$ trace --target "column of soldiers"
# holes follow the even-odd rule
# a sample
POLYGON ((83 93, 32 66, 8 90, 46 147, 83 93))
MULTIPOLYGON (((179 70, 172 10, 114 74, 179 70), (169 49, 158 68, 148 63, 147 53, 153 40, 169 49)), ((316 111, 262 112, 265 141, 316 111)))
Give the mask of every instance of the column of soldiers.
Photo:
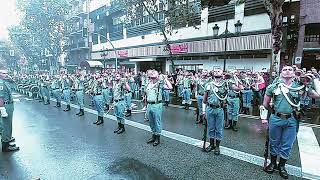
POLYGON ((131 99, 137 91, 143 98, 146 110, 145 117, 149 122, 152 132, 152 136, 147 142, 155 146, 159 145, 162 128, 162 119, 163 105, 168 106, 170 99, 170 93, 172 89, 172 84, 176 85, 178 101, 188 110, 191 104, 192 93, 194 94, 197 102, 197 115, 195 120, 197 124, 207 122, 210 145, 206 147, 205 152, 214 151, 215 156, 220 154, 220 144, 223 139, 224 128, 238 131, 239 112, 248 114, 252 112, 253 105, 262 105, 271 112, 269 126, 271 157, 271 162, 264 170, 271 174, 275 169, 279 169, 280 175, 284 178, 288 177, 285 167, 285 163, 290 156, 291 149, 296 137, 300 106, 299 102, 307 96, 318 99, 320 94, 319 75, 316 71, 295 73, 294 68, 285 65, 279 77, 273 72, 268 80, 260 73, 254 73, 250 71, 239 72, 235 71, 227 73, 219 69, 209 72, 205 70, 200 73, 178 72, 176 80, 170 75, 159 74, 156 70, 149 70, 145 73, 140 74, 140 86, 136 81, 133 74, 120 72, 89 75, 84 75, 79 72, 73 75, 64 74, 55 76, 39 75, 20 76, 15 79, 18 91, 34 98, 39 98, 45 105, 49 105, 49 88, 56 100, 56 107, 61 107, 61 94, 66 105, 65 111, 70 111, 70 96, 74 93, 80 110, 77 115, 84 116, 84 94, 90 95, 98 113, 98 117, 94 124, 99 125, 104 123, 103 117, 105 112, 109 112, 113 106, 118 125, 113 133, 122 134, 125 130, 125 117, 131 116, 131 99), (280 156, 280 161, 277 165, 277 156, 280 156))

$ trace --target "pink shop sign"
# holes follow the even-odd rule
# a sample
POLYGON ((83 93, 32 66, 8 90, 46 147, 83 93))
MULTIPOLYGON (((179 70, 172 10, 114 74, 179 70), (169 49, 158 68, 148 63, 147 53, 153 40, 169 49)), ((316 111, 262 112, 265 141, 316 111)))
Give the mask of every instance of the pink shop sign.
POLYGON ((187 53, 188 51, 188 44, 186 43, 182 44, 174 44, 170 45, 171 52, 172 54, 176 54, 187 53))
POLYGON ((128 50, 117 50, 117 53, 119 57, 128 57, 128 50))

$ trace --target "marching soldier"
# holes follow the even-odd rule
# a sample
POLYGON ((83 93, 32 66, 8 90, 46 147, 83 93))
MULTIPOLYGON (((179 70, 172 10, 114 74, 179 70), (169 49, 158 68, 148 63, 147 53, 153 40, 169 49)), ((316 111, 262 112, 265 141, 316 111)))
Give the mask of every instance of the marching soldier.
POLYGON ((125 113, 126 118, 127 117, 131 116, 131 112, 132 96, 132 91, 134 91, 133 87, 134 85, 134 80, 133 78, 129 73, 126 77, 126 79, 128 83, 129 87, 130 85, 130 90, 126 90, 125 97, 126 115, 125 113))
POLYGON ((227 97, 227 91, 228 87, 223 79, 223 71, 220 69, 218 69, 213 72, 213 79, 207 83, 206 90, 204 94, 202 108, 202 114, 206 117, 209 131, 210 142, 210 146, 205 149, 205 152, 209 152, 213 150, 215 155, 220 155, 220 150, 219 146, 221 141, 223 137, 224 121, 224 112, 223 108, 225 101, 227 97))
POLYGON ((51 85, 52 92, 54 97, 56 100, 56 106, 54 106, 58 108, 61 107, 61 82, 60 77, 61 76, 57 75, 56 76, 52 82, 51 85))
POLYGON ((153 143, 153 146, 156 146, 160 144, 160 137, 162 129, 162 113, 163 109, 161 99, 162 101, 162 93, 163 89, 172 89, 172 86, 168 79, 162 75, 159 79, 159 73, 155 70, 153 70, 151 76, 150 81, 147 86, 146 91, 146 95, 145 99, 147 104, 147 113, 149 121, 149 124, 152 131, 152 137, 147 141, 148 145, 149 143, 153 143))
POLYGON ((232 78, 228 80, 227 81, 228 92, 228 96, 226 100, 227 104, 227 112, 228 124, 226 127, 226 129, 231 129, 234 131, 238 131, 237 123, 239 118, 240 102, 239 95, 241 88, 242 90, 242 84, 241 86, 240 81, 234 73, 232 77, 232 78))
POLYGON ((182 101, 183 91, 183 77, 184 79, 183 73, 181 70, 177 76, 177 80, 176 84, 178 91, 178 97, 177 101, 181 101, 180 100, 182 101))
POLYGON ((200 76, 201 76, 196 79, 196 87, 195 96, 197 99, 197 105, 196 124, 204 123, 203 122, 203 117, 202 113, 203 111, 202 106, 203 100, 203 96, 205 92, 205 88, 207 83, 208 83, 208 78, 207 80, 208 73, 205 69, 200 76), (199 113, 200 115, 200 120, 199 117, 199 113))
MULTIPOLYGON (((170 93, 171 89, 165 88, 164 87, 163 93, 163 97, 164 105, 167 106, 168 106, 170 98, 170 93)), ((172 76, 169 77, 168 75, 164 76, 168 79, 171 84, 175 83, 173 81, 173 80, 172 76)))
POLYGON ((117 73, 113 82, 113 93, 114 99, 113 97, 114 105, 114 115, 117 117, 118 125, 117 129, 113 132, 119 134, 125 132, 125 128, 124 125, 125 121, 124 119, 125 103, 124 101, 125 91, 129 92, 130 90, 130 86, 126 83, 125 79, 121 78, 121 74, 117 73))
POLYGON ((77 103, 79 106, 79 112, 75 115, 82 116, 84 115, 84 80, 85 82, 84 76, 79 73, 76 76, 76 77, 74 81, 74 89, 73 89, 75 92, 77 103))
POLYGON ((62 86, 62 91, 64 99, 64 100, 66 103, 67 104, 66 109, 63 110, 65 111, 69 111, 71 110, 70 106, 71 100, 71 82, 68 76, 67 75, 63 75, 62 86))
POLYGON ((191 105, 191 83, 193 83, 192 75, 191 71, 190 73, 186 71, 185 74, 185 75, 182 81, 183 83, 183 99, 182 104, 185 105, 185 109, 188 110, 190 105, 191 105))
POLYGON ((246 114, 252 114, 252 106, 253 92, 251 88, 252 84, 252 79, 249 72, 247 72, 244 76, 242 80, 242 85, 243 83, 244 88, 245 89, 241 90, 242 96, 242 102, 243 112, 246 114))
POLYGON ((49 91, 50 85, 49 87, 50 82, 49 75, 47 75, 43 78, 45 78, 43 82, 43 93, 44 101, 44 105, 46 105, 50 104, 50 95, 49 91))
POLYGON ((104 123, 103 116, 104 118, 104 99, 102 93, 103 86, 102 88, 103 79, 102 79, 100 74, 98 73, 97 73, 94 80, 91 88, 89 92, 93 95, 93 99, 94 105, 98 113, 98 117, 97 121, 92 124, 100 125, 104 123))
POLYGON ((12 120, 14 108, 14 105, 12 95, 12 91, 10 85, 9 86, 10 81, 12 81, 8 75, 8 71, 7 71, 6 67, 0 64, 0 130, 2 146, 2 152, 10 152, 17 151, 20 149, 14 144, 9 144, 15 140, 12 136, 12 120))
POLYGON ((110 77, 106 74, 104 74, 103 81, 103 85, 102 83, 103 88, 102 92, 103 94, 106 110, 107 111, 109 111, 110 107, 111 98, 110 94, 111 90, 110 86, 111 82, 110 77))
POLYGON ((280 176, 286 179, 288 178, 288 174, 285 168, 285 165, 290 156, 292 148, 296 138, 297 133, 298 121, 300 117, 300 94, 306 93, 313 98, 320 98, 320 83, 318 78, 313 80, 314 90, 298 83, 294 81, 294 69, 290 66, 284 66, 278 79, 268 86, 264 98, 263 106, 267 109, 271 111, 271 115, 269 119, 269 136, 270 146, 271 162, 264 170, 269 174, 273 173, 275 169, 278 169, 280 176), (277 157, 280 156, 279 164, 277 164, 277 157), (270 104, 271 100, 273 102, 273 106, 271 108, 270 104))

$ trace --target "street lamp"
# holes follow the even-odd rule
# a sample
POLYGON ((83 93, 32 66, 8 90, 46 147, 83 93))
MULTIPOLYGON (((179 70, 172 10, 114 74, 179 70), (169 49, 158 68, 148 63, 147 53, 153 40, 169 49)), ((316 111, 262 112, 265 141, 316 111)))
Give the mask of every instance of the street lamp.
POLYGON ((213 36, 216 36, 214 37, 218 36, 219 31, 219 27, 216 23, 214 27, 212 27, 213 31, 213 36))
POLYGON ((241 33, 242 25, 242 24, 239 19, 235 25, 234 24, 235 28, 235 33, 241 33))
POLYGON ((104 64, 103 62, 104 68, 106 68, 105 59, 106 61, 106 56, 108 56, 108 50, 104 47, 103 46, 103 50, 104 52, 100 55, 104 58, 103 59, 104 64))
MULTIPOLYGON (((111 41, 105 36, 100 33, 92 32, 92 34, 95 34, 100 36, 106 39, 107 43, 108 41, 112 47, 114 52, 115 52, 115 69, 117 72, 118 68, 118 56, 117 58, 118 54, 117 56, 117 51, 111 41)), ((102 26, 101 30, 103 28, 102 26)))

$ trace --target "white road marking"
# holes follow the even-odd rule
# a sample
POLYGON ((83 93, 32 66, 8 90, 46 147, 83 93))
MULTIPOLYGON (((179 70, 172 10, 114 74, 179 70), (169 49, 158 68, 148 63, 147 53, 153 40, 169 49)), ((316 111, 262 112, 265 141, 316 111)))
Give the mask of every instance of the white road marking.
POLYGON ((14 102, 20 102, 20 99, 13 99, 14 102))
POLYGON ((319 167, 320 159, 320 148, 318 142, 314 133, 311 127, 307 127, 301 126, 298 133, 297 137, 299 146, 300 157, 301 161, 302 175, 304 178, 313 179, 320 179, 320 165, 319 167))
MULTIPOLYGON (((264 158, 244 152, 225 147, 221 146, 220 148, 221 150, 221 154, 240 160, 253 164, 263 167, 264 162, 264 158)), ((188 144, 194 146, 202 148, 202 145, 203 141, 201 140, 190 137, 175 133, 164 130, 162 132, 162 136, 188 144)), ((151 132, 151 130, 149 126, 140 123, 125 119, 125 124, 136 128, 151 132)), ((291 165, 286 165, 286 166, 288 173, 297 177, 302 177, 301 167, 299 167, 291 165)), ((117 119, 114 115, 105 114, 104 117, 112 120, 117 121, 117 119)), ((88 108, 84 108, 85 111, 90 113, 93 114, 97 115, 97 111, 88 108)), ((78 108, 78 106, 74 104, 69 105, 74 108, 78 108)), ((66 105, 65 101, 60 103, 66 105)), ((56 101, 55 99, 51 99, 52 101, 56 101)), ((314 177, 318 176, 315 173, 314 177)))

